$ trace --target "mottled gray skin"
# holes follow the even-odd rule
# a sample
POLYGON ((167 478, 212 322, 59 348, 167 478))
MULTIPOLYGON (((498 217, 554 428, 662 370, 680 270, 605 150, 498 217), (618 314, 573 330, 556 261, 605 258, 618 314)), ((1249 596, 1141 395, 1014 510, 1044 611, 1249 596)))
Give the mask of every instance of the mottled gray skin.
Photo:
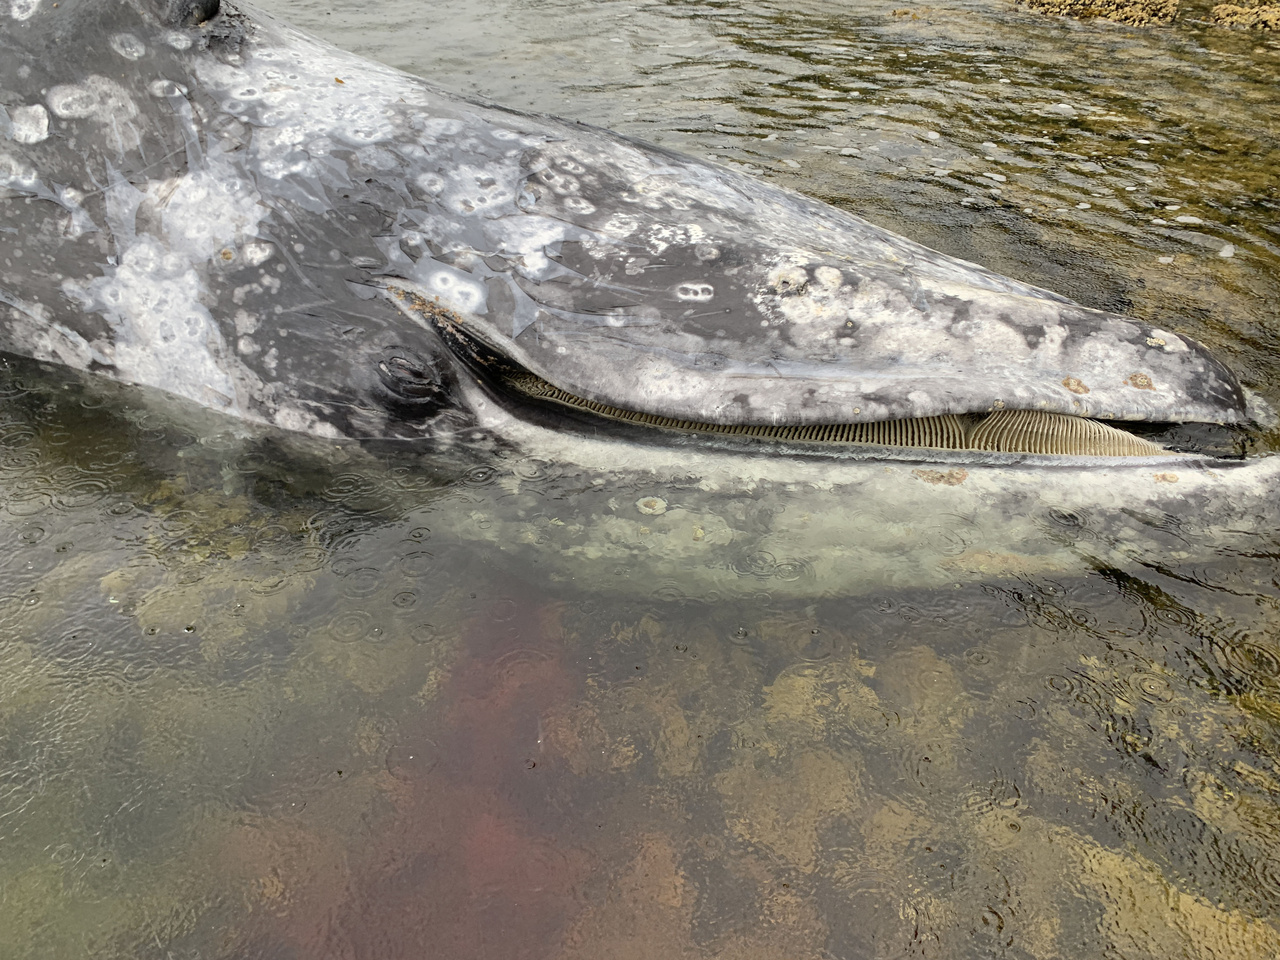
POLYGON ((479 415, 471 374, 440 337, 439 321, 571 393, 630 409, 703 422, 796 424, 866 421, 1018 407, 1116 419, 1233 423, 1243 419, 1242 394, 1232 375, 1197 344, 1175 333, 1091 309, 912 243, 846 213, 712 165, 596 129, 474 103, 230 5, 200 24, 209 2, 151 0, 27 0, 0 8, 0 349, 165 389, 232 414, 322 436, 416 437, 479 415), (407 310, 395 291, 409 291, 431 311, 407 310))

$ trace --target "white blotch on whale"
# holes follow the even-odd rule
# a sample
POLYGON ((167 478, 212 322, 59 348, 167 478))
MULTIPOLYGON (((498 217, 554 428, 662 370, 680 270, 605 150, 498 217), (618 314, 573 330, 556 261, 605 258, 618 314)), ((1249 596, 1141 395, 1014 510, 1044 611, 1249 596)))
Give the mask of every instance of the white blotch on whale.
POLYGON ((497 166, 492 168, 463 164, 456 167, 449 176, 449 188, 442 198, 447 208, 458 214, 485 212, 495 216, 510 213, 515 199, 516 178, 511 170, 504 170, 497 166))
POLYGON ((707 283, 688 282, 677 285, 675 292, 676 296, 681 301, 704 302, 711 300, 714 295, 714 289, 712 285, 707 283))
POLYGON ((435 196, 439 194, 443 191, 445 184, 444 178, 436 173, 432 172, 422 174, 417 177, 414 182, 417 188, 426 196, 435 196))
POLYGON ((111 79, 96 74, 88 77, 80 84, 64 84, 51 87, 45 98, 50 108, 59 118, 76 120, 87 119, 99 124, 111 148, 120 153, 136 149, 140 141, 139 132, 133 123, 139 111, 131 96, 123 87, 111 79))
POLYGON ((606 235, 618 239, 629 237, 639 228, 639 219, 627 214, 620 213, 612 215, 600 230, 606 235))
POLYGON ((359 102, 342 106, 338 111, 337 123, 331 132, 331 136, 353 145, 363 145, 391 140, 396 135, 396 129, 388 110, 382 107, 374 108, 364 103, 359 102))
POLYGON ((679 224, 673 225, 653 223, 648 230, 645 245, 652 254, 660 256, 669 246, 697 246, 707 238, 700 224, 679 224))
POLYGON ((179 178, 161 191, 166 194, 164 225, 171 246, 189 253, 194 260, 209 258, 226 244, 256 225, 267 211, 258 205, 256 192, 246 181, 216 176, 205 170, 179 178))
POLYGON ((80 301, 85 308, 98 310, 113 327, 114 365, 123 377, 135 382, 165 384, 170 391, 221 409, 237 409, 237 392, 229 374, 219 362, 221 335, 207 308, 200 301, 201 281, 189 259, 169 251, 158 238, 144 236, 122 253, 120 264, 108 273, 84 283, 69 281, 63 286, 66 293, 80 301))
POLYGON ((158 99, 166 99, 173 96, 187 96, 188 92, 187 87, 167 79, 161 79, 152 82, 148 87, 149 94, 158 99))
POLYGON ((596 208, 594 204, 580 197, 574 196, 570 196, 563 199, 563 207, 573 213, 585 216, 595 212, 596 208))
POLYGON ((55 114, 63 119, 130 120, 137 116, 137 108, 127 91, 115 81, 96 74, 88 77, 81 84, 65 84, 52 87, 47 94, 47 102, 55 114))
POLYGON ((466 126, 462 121, 454 118, 432 117, 414 118, 413 127, 422 134, 422 140, 435 144, 442 140, 453 138, 464 132, 466 126))
POLYGON ((448 306, 457 311, 467 313, 476 313, 483 312, 486 298, 483 286, 466 278, 460 273, 443 269, 437 269, 428 276, 426 284, 428 290, 445 301, 448 306))
POLYGON ((0 152, 0 187, 8 187, 25 192, 34 192, 39 183, 35 169, 9 154, 0 152))
POLYGON ((273 179, 279 180, 289 176, 296 175, 306 180, 314 179, 317 173, 312 154, 325 152, 315 149, 316 144, 307 142, 311 139, 309 132, 300 126, 284 126, 275 129, 255 130, 253 146, 262 174, 273 179))
POLYGON ((41 0, 11 0, 10 7, 10 13, 13 19, 20 21, 27 20, 36 13, 41 4, 41 0))
POLYGON ((49 130, 49 116, 47 110, 39 104, 13 108, 11 115, 11 138, 19 143, 32 144, 41 142, 47 138, 49 130))
POLYGON ((128 60, 133 61, 141 59, 146 53, 145 45, 133 34, 122 32, 112 36, 109 41, 112 48, 116 53, 128 60))
POLYGON ((246 263, 253 266, 261 265, 273 255, 273 248, 271 244, 262 242, 252 242, 244 245, 241 252, 246 263))
POLYGON ((568 196, 579 193, 582 184, 576 177, 551 170, 543 170, 537 175, 537 179, 549 187, 555 193, 562 196, 568 196))
POLYGON ((498 245, 498 250, 503 256, 512 260, 514 268, 522 275, 532 279, 543 280, 558 268, 548 255, 548 249, 553 250, 568 238, 567 232, 569 228, 563 222, 550 218, 526 216, 521 218, 515 218, 505 223, 498 245))

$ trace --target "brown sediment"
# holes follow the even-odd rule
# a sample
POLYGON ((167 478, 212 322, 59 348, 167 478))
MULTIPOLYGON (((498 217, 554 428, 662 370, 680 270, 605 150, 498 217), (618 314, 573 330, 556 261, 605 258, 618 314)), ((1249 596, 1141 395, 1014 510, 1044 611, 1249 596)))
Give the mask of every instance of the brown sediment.
POLYGON ((1069 16, 1082 19, 1101 18, 1137 25, 1173 21, 1178 15, 1179 9, 1177 0, 1018 0, 1026 5, 1041 12, 1056 15, 1069 16))
POLYGON ((1182 18, 1205 19, 1218 25, 1280 31, 1280 0, 1242 0, 1242 4, 1228 3, 1215 5, 1206 13, 1203 7, 1182 9, 1178 0, 1017 0, 1021 3, 1043 13, 1085 19, 1098 18, 1136 25, 1167 23, 1182 18))
POLYGON ((924 469, 914 469, 911 474, 927 483, 936 485, 955 486, 962 484, 968 476, 968 471, 962 468, 943 471, 924 469))
POLYGON ((1251 3, 1246 0, 1244 5, 1229 3, 1215 5, 1210 12, 1210 20, 1223 25, 1280 31, 1280 2, 1265 2, 1261 0, 1251 3))

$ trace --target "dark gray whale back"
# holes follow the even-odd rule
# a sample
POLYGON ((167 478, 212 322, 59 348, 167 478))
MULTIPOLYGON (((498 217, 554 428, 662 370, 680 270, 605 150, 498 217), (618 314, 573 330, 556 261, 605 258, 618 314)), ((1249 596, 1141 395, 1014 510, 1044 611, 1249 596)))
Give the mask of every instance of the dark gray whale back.
POLYGON ((488 356, 583 401, 681 422, 802 427, 1021 410, 1116 420, 1238 422, 1243 416, 1241 391, 1231 373, 1194 342, 1172 331, 1092 309, 920 246, 844 212, 718 167, 590 127, 521 114, 460 98, 224 2, 178 0, 29 0, 0 24, 0 348, 171 391, 238 416, 325 436, 414 436, 431 434, 488 356))

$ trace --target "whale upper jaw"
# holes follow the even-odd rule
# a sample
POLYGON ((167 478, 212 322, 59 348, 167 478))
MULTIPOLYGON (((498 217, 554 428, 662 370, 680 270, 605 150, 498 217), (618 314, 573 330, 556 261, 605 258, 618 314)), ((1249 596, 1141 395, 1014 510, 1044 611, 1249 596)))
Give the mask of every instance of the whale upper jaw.
POLYGON ((444 405, 414 377, 451 369, 453 354, 474 365, 466 343, 481 344, 507 364, 588 403, 673 421, 737 427, 813 428, 1020 410, 1108 420, 1237 424, 1245 418, 1243 396, 1232 374, 1198 344, 1168 329, 1076 305, 1052 293, 932 251, 841 211, 722 168, 596 129, 476 104, 231 5, 198 27, 210 4, 157 0, 70 0, 2 25, 0 56, 0 233, 21 237, 24 257, 0 260, 0 348, 166 389, 228 413, 322 436, 430 436, 444 405), (463 339, 441 337, 441 323, 404 309, 386 289, 393 284, 449 315, 463 339))

